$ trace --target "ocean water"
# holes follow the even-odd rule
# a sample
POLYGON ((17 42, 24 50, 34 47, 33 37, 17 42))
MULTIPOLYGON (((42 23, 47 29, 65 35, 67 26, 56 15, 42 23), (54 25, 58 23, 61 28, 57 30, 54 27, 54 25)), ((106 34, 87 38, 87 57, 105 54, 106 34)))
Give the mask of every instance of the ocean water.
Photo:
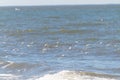
POLYGON ((0 80, 120 80, 120 23, 120 5, 88 5, 84 6, 40 6, 18 7, 0 7, 0 80))

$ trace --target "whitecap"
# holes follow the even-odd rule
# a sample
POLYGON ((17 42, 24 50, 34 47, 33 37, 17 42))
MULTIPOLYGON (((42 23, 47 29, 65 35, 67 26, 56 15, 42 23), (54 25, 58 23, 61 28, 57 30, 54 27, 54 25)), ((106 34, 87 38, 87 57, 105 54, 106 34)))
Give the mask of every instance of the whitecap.
POLYGON ((73 48, 71 46, 67 49, 71 50, 73 48))
POLYGON ((20 11, 20 9, 19 8, 15 8, 15 11, 20 11))
POLYGON ((11 74, 0 74, 0 80, 19 80, 19 78, 20 76, 15 75, 11 74))
POLYGON ((67 71, 65 70, 54 74, 47 74, 45 76, 36 79, 32 79, 32 80, 117 80, 112 78, 105 77, 103 75, 99 75, 99 74, 98 75, 94 73, 85 73, 85 72, 67 71), (103 76, 103 77, 102 76, 103 76))
POLYGON ((11 61, 8 61, 8 64, 5 65, 0 68, 3 68, 4 69, 13 64, 15 63, 11 61))
POLYGON ((47 50, 47 48, 43 48, 42 51, 42 53, 45 53, 47 50))
POLYGON ((75 41, 76 44, 80 42, 76 41, 75 41))

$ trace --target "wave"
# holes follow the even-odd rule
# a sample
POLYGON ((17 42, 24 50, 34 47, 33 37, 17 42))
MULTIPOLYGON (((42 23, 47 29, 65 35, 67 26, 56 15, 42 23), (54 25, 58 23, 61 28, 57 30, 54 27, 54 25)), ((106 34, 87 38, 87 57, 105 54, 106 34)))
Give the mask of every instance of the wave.
POLYGON ((27 69, 28 70, 34 68, 35 68, 42 65, 43 64, 35 63, 31 63, 23 62, 19 62, 5 61, 0 61, 0 68, 2 69, 15 70, 17 69, 18 71, 21 70, 27 69))
POLYGON ((65 71, 61 71, 57 73, 53 74, 47 74, 42 77, 35 79, 28 79, 31 80, 118 80, 114 77, 116 76, 113 76, 105 74, 98 74, 89 72, 75 71, 69 71, 63 70, 65 71))
POLYGON ((0 80, 19 80, 19 78, 20 76, 15 75, 11 74, 0 74, 0 80))
POLYGON ((80 23, 69 23, 64 26, 93 26, 91 27, 95 26, 99 26, 106 25, 106 23, 104 22, 84 22, 80 23))

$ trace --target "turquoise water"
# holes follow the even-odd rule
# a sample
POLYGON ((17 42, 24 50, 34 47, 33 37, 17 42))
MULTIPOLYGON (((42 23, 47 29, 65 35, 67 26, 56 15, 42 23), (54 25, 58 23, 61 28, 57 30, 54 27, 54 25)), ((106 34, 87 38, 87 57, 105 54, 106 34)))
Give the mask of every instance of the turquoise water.
POLYGON ((119 80, 120 78, 120 35, 120 5, 101 5, 97 6, 96 5, 92 6, 52 6, 16 7, 0 7, 0 79, 3 80, 55 80, 60 78, 60 80, 115 80, 119 80), (63 74, 66 75, 67 76, 63 76, 63 74))

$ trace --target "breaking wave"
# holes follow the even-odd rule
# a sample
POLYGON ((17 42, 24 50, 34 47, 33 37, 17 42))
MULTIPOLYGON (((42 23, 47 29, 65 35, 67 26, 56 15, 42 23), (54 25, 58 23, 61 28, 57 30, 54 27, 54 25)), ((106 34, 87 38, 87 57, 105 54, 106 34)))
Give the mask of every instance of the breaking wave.
POLYGON ((17 76, 12 74, 0 74, 0 80, 19 80, 19 77, 21 76, 17 76))
POLYGON ((75 71, 71 71, 63 70, 65 71, 61 71, 57 73, 53 74, 47 74, 42 77, 35 79, 28 79, 31 80, 118 80, 113 76, 105 74, 98 74, 89 72, 75 71))

